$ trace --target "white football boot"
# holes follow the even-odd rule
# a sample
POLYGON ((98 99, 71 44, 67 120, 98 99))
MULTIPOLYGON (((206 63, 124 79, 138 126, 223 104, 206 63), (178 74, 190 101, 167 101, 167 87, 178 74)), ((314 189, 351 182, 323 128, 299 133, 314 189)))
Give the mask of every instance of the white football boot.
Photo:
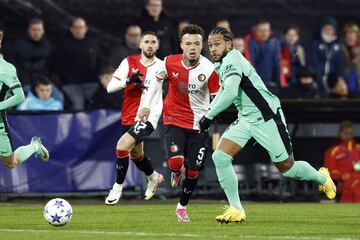
POLYGON ((122 194, 122 185, 120 185, 115 183, 113 187, 110 191, 109 194, 105 200, 105 204, 108 205, 116 205, 120 199, 122 194))
POLYGON ((148 181, 147 188, 145 192, 145 200, 148 200, 152 198, 155 194, 157 188, 164 180, 164 179, 163 175, 155 171, 153 172, 157 175, 153 177, 152 178, 148 177, 148 181))

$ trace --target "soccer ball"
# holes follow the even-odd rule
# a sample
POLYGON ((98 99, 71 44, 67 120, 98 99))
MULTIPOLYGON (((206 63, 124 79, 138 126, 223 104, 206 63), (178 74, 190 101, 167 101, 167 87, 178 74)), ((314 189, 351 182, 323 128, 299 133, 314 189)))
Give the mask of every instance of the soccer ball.
POLYGON ((46 204, 44 208, 43 215, 46 221, 50 224, 54 226, 62 226, 66 224, 71 220, 73 213, 71 205, 65 200, 60 198, 56 198, 51 200, 46 204))

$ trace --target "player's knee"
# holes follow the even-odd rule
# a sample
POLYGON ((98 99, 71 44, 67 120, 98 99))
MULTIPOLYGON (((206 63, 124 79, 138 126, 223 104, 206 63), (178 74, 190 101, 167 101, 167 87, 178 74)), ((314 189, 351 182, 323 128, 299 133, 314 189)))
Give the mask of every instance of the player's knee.
POLYGON ((135 154, 130 153, 130 159, 134 162, 139 162, 143 160, 144 159, 144 155, 143 154, 135 155, 137 154, 133 155, 135 154))
POLYGON ((10 169, 12 169, 16 167, 16 165, 12 163, 10 164, 5 165, 10 169))
POLYGON ((130 135, 126 133, 127 134, 125 134, 118 140, 116 148, 120 150, 126 151, 130 151, 133 146, 134 142, 134 140, 130 135))
POLYGON ((186 174, 185 172, 187 178, 190 179, 195 179, 197 178, 199 173, 198 170, 190 169, 192 168, 187 168, 186 170, 186 174))
POLYGON ((129 152, 131 160, 132 159, 138 159, 143 158, 144 154, 144 153, 143 149, 138 147, 133 147, 135 148, 131 148, 133 149, 129 152))
POLYGON ((175 157, 171 157, 167 160, 168 166, 171 171, 176 172, 180 170, 183 166, 184 162, 184 157, 182 156, 173 156, 175 157))
POLYGON ((125 145, 118 142, 117 147, 116 145, 116 149, 121 151, 125 151, 129 152, 129 149, 126 147, 123 146, 125 145))
POLYGON ((212 158, 215 166, 217 167, 221 167, 232 163, 233 158, 231 156, 224 152, 220 150, 215 150, 212 155, 212 158))
POLYGON ((292 156, 292 154, 289 158, 281 162, 275 163, 275 165, 279 171, 279 172, 283 174, 284 173, 285 173, 291 169, 294 164, 294 160, 292 156))
POLYGON ((16 166, 15 162, 11 161, 5 161, 5 165, 7 168, 12 169, 16 167, 16 166))
POLYGON ((124 158, 129 156, 129 151, 126 150, 116 149, 116 157, 119 158, 124 158))
POLYGON ((16 167, 17 164, 16 163, 15 159, 12 159, 16 157, 12 155, 10 156, 4 157, 0 157, 0 161, 1 160, 3 161, 5 166, 8 168, 12 169, 12 168, 16 167))

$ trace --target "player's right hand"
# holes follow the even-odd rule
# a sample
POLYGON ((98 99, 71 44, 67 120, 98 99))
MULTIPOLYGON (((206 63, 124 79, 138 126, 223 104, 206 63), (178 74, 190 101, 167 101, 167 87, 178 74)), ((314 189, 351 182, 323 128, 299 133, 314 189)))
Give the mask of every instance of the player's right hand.
POLYGON ((208 131, 209 128, 212 121, 212 120, 205 117, 205 114, 199 121, 198 126, 199 124, 200 132, 204 132, 208 131))
POLYGON ((150 109, 145 107, 143 107, 139 110, 138 117, 139 118, 141 122, 147 122, 148 118, 150 114, 150 109))
POLYGON ((138 71, 138 72, 130 76, 126 82, 127 85, 134 83, 137 85, 141 85, 142 83, 142 79, 141 81, 140 76, 145 76, 142 74, 138 71))

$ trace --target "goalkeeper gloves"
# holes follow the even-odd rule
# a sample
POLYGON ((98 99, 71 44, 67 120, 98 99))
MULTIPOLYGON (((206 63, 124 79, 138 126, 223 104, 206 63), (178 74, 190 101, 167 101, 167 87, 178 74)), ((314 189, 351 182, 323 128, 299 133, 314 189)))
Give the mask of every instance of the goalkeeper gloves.
POLYGON ((127 79, 126 84, 129 85, 133 83, 135 83, 136 86, 137 84, 137 86, 142 84, 142 79, 141 81, 140 76, 145 76, 142 74, 138 71, 138 72, 132 75, 127 79))

